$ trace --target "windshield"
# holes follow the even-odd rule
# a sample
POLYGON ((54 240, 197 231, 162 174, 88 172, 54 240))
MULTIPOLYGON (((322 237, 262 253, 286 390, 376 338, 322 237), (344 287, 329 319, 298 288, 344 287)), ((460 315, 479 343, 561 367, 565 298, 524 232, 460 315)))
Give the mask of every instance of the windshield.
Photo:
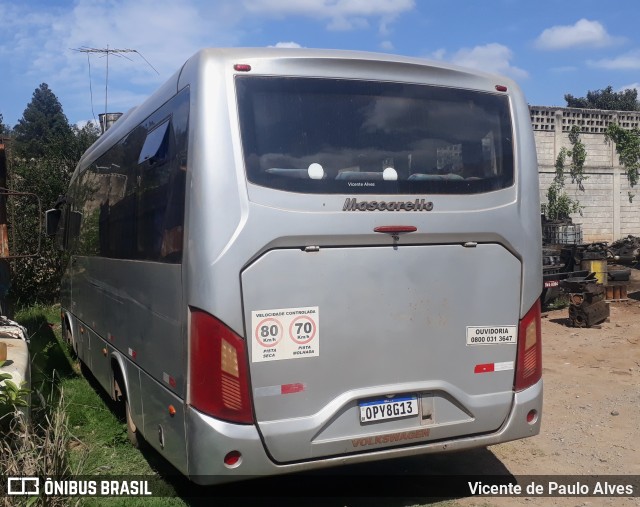
POLYGON ((276 189, 303 193, 442 194, 462 194, 488 192, 511 186, 514 180, 512 136, 508 97, 503 95, 432 86, 383 82, 310 78, 254 77, 241 76, 236 79, 242 140, 247 177, 251 183, 276 189))

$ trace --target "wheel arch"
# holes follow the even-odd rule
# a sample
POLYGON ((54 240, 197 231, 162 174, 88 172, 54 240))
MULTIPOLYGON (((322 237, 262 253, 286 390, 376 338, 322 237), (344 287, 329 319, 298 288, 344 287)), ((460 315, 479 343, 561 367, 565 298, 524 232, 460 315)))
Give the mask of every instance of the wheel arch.
POLYGON ((123 396, 129 396, 130 391, 126 365, 125 360, 119 352, 113 351, 111 355, 112 386, 110 396, 117 401, 117 395, 115 385, 118 381, 120 388, 124 390, 123 396))
POLYGON ((68 310, 62 309, 61 312, 61 323, 62 327, 63 339, 67 338, 64 336, 65 326, 68 330, 70 335, 67 341, 72 348, 75 354, 79 353, 78 352, 77 347, 77 343, 76 339, 77 335, 76 322, 72 315, 68 310))

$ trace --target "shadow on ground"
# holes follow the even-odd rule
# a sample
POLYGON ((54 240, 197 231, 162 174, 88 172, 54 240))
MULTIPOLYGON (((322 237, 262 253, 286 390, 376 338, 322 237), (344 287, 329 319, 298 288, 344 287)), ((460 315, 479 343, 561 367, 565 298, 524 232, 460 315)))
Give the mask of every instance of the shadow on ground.
POLYGON ((565 318, 559 318, 549 319, 549 321, 566 327, 572 327, 571 322, 568 316, 565 318))
POLYGON ((636 301, 640 301, 640 291, 636 291, 634 292, 629 292, 628 294, 628 298, 636 301))
POLYGON ((513 477, 499 459, 488 449, 481 449, 390 460, 368 464, 347 466, 320 471, 261 478, 214 486, 198 486, 181 476, 171 467, 152 457, 157 454, 153 450, 147 451, 161 477, 170 484, 182 499, 191 506, 208 506, 214 498, 218 501, 227 501, 237 506, 266 504, 289 505, 311 505, 315 507, 374 506, 400 507, 422 504, 430 505, 444 500, 465 497, 467 493, 441 495, 442 490, 467 492, 467 481, 482 480, 484 475, 489 483, 494 475, 508 480, 513 477), (448 482, 460 487, 450 488, 448 482))
POLYGON ((29 351, 31 358, 31 383, 32 389, 37 390, 46 400, 51 396, 57 397, 57 385, 60 379, 76 376, 67 356, 57 340, 51 324, 47 320, 45 314, 35 313, 21 319, 20 323, 26 328, 30 340, 29 351))

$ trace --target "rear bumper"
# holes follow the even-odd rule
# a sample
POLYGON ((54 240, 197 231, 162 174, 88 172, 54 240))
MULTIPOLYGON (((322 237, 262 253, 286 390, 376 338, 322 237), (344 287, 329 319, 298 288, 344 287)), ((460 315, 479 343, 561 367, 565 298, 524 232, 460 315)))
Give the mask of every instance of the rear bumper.
POLYGON ((241 425, 224 422, 202 414, 187 407, 188 462, 189 478, 199 484, 214 484, 254 478, 260 476, 299 472, 329 467, 425 454, 468 449, 487 446, 536 435, 540 432, 543 394, 543 383, 541 379, 537 384, 525 390, 515 393, 513 406, 509 416, 503 425, 497 432, 484 435, 466 437, 406 447, 381 449, 359 454, 337 456, 316 460, 285 464, 277 464, 268 456, 256 427, 252 425, 241 425), (224 456, 231 451, 239 451, 242 455, 241 461, 232 468, 224 466, 224 456), (527 422, 527 414, 534 409, 538 415, 531 423, 527 422))

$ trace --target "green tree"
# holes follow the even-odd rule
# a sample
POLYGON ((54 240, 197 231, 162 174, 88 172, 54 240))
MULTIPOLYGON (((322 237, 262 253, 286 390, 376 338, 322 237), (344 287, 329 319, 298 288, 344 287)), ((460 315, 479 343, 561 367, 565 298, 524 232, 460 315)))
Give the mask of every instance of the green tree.
POLYGON ((97 140, 101 133, 100 129, 96 123, 88 122, 82 127, 75 125, 72 126, 73 137, 71 143, 66 151, 67 158, 73 162, 73 167, 77 163, 85 151, 97 140))
POLYGON ((640 110, 640 104, 638 101, 638 91, 635 89, 626 89, 619 92, 614 92, 612 86, 609 86, 604 89, 591 91, 588 91, 586 97, 575 97, 568 93, 564 97, 568 107, 592 109, 614 110, 625 111, 635 111, 640 110))
POLYGON ((554 179, 547 192, 547 203, 543 205, 543 212, 547 219, 556 221, 558 220, 563 221, 569 219, 571 213, 582 213, 582 207, 578 201, 571 198, 564 189, 565 183, 565 164, 568 156, 571 160, 569 171, 573 183, 577 183, 579 190, 585 191, 582 183, 587 177, 583 172, 584 164, 586 160, 586 150, 579 136, 580 130, 578 126, 574 125, 569 133, 569 140, 572 146, 571 150, 563 147, 559 153, 555 163, 555 174, 554 179))
MULTIPOLYGON (((55 95, 43 84, 35 92, 15 130, 15 142, 10 156, 11 188, 17 192, 34 194, 39 197, 43 211, 54 207, 60 195, 65 195, 72 172, 84 151, 98 138, 99 130, 91 122, 82 127, 70 126, 55 95)), ((9 297, 18 307, 36 302, 51 302, 56 299, 63 266, 62 255, 48 238, 42 238, 39 256, 19 258, 12 262, 12 280, 9 297)), ((38 249, 38 243, 41 238, 40 221, 41 217, 35 198, 27 196, 16 196, 11 199, 9 208, 11 255, 34 254, 38 249)))
POLYGON ((58 99, 45 82, 34 91, 31 101, 24 110, 23 115, 14 128, 14 135, 15 139, 14 152, 17 157, 28 159, 39 159, 53 155, 64 158, 67 154, 74 137, 73 131, 58 99))
MULTIPOLYGON (((626 171, 630 187, 634 187, 639 182, 640 158, 640 130, 636 128, 630 130, 624 129, 617 123, 611 123, 607 128, 605 134, 607 139, 614 142, 616 151, 619 156, 622 165, 626 171)), ((634 194, 628 192, 629 202, 632 202, 634 194)))

